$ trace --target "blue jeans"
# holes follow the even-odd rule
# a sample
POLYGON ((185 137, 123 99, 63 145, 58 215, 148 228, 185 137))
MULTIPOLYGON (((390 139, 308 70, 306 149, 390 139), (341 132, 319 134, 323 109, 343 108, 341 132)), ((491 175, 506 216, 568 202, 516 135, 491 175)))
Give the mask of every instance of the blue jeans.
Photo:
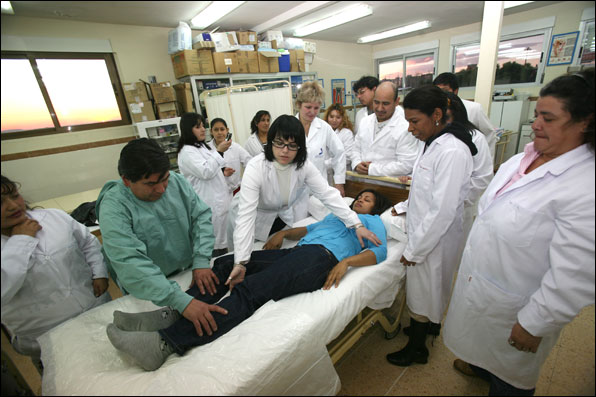
POLYGON ((488 371, 480 367, 474 366, 476 365, 469 364, 473 371, 481 378, 489 382, 490 383, 489 390, 489 396, 533 396, 535 392, 535 388, 530 390, 517 388, 506 382, 502 380, 488 371))
MULTIPOLYGON (((270 300, 279 300, 298 293, 315 291, 323 286, 329 272, 338 262, 334 255, 321 245, 302 245, 290 249, 257 251, 253 252, 247 266, 247 273, 243 282, 235 286, 230 295, 217 305, 229 311, 227 315, 211 312, 217 325, 218 330, 209 335, 198 336, 194 324, 183 317, 168 328, 159 330, 160 335, 180 356, 193 347, 209 343, 226 333, 250 316, 259 308, 270 300)), ((201 294, 195 285, 187 293, 208 304, 213 304, 226 294, 229 288, 223 284, 233 268, 233 254, 216 259, 213 269, 221 284, 216 285, 217 292, 213 296, 201 294)))

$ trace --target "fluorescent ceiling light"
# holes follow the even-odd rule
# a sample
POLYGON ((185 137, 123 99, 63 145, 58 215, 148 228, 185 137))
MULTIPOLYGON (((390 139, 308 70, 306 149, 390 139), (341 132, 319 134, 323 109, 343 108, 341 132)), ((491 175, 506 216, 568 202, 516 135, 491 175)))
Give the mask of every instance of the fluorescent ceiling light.
POLYGON ((246 1, 214 1, 204 9, 191 20, 191 24, 193 28, 200 29, 204 29, 211 25, 244 3, 246 1))
POLYGON ((13 8, 12 7, 10 1, 1 1, 1 12, 4 14, 14 14, 13 8))
POLYGON ((534 2, 532 1, 504 1, 504 9, 505 9, 522 5, 534 2))
POLYGON ((335 14, 323 19, 305 26, 296 29, 293 34, 296 37, 302 37, 343 24, 372 14, 373 12, 371 7, 365 4, 359 4, 345 9, 335 14))
POLYGON ((365 43, 369 42, 376 41, 390 37, 401 35, 430 27, 431 25, 430 21, 426 20, 420 22, 379 33, 363 37, 357 40, 357 43, 365 43))

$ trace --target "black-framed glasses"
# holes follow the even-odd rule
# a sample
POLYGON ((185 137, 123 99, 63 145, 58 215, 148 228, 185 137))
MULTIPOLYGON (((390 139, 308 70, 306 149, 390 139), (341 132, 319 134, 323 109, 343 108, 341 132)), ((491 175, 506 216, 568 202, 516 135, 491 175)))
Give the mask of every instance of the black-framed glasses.
POLYGON ((291 151, 296 151, 300 149, 299 145, 293 142, 287 144, 282 141, 278 140, 272 140, 272 145, 277 148, 282 149, 286 147, 291 151))

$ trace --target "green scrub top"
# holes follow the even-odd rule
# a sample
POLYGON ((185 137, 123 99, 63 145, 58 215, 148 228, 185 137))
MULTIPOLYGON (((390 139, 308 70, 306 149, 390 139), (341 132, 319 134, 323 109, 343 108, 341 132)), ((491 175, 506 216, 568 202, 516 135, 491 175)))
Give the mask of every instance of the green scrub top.
POLYGON ((182 175, 170 171, 169 183, 162 197, 153 202, 139 200, 121 180, 108 181, 102 189, 96 204, 96 211, 100 226, 103 242, 102 250, 112 277, 126 292, 140 299, 148 300, 159 306, 169 306, 182 313, 191 300, 191 296, 182 291, 176 282, 169 281, 166 277, 186 268, 209 268, 211 254, 214 244, 214 235, 211 220, 211 210, 197 195, 194 190, 182 175))

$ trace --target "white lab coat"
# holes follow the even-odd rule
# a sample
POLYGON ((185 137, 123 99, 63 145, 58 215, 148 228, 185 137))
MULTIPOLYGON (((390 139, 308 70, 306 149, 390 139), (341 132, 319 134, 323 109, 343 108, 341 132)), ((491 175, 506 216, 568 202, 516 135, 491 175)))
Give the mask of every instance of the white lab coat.
MULTIPOLYGON (((349 169, 351 160, 354 142, 354 135, 351 130, 346 128, 342 128, 341 130, 336 130, 334 131, 337 135, 343 145, 346 159, 346 169, 349 169)), ((326 165, 328 170, 333 171, 333 166, 332 159, 328 157, 326 160, 326 165)))
POLYGON ((461 99, 466 109, 469 121, 473 124, 485 135, 490 151, 492 160, 494 161, 497 139, 495 127, 491 124, 490 120, 484 111, 481 104, 479 103, 463 99, 461 99))
POLYGON ((354 124, 354 132, 355 136, 357 134, 359 129, 359 125, 364 118, 369 115, 367 107, 362 107, 356 114, 354 124))
MULTIPOLYGON (((342 142, 328 123, 319 118, 315 118, 312 122, 306 138, 307 151, 309 160, 319 171, 325 179, 327 176, 327 163, 334 172, 334 180, 335 184, 345 184, 346 162, 346 156, 342 142)), ((299 118, 298 113, 295 117, 299 118)))
POLYGON ((347 227, 352 226, 360 222, 356 213, 350 210, 337 189, 329 185, 316 168, 308 159, 300 169, 293 164, 290 186, 288 205, 282 206, 276 170, 272 162, 267 160, 263 154, 251 159, 245 171, 240 192, 234 198, 233 212, 237 214, 233 236, 234 244, 235 263, 249 259, 251 254, 255 237, 259 240, 266 241, 270 230, 277 215, 288 225, 293 225, 296 220, 295 207, 299 200, 303 197, 306 190, 310 190, 314 196, 323 202, 347 227))
POLYGON ((514 183, 499 197, 495 198, 496 193, 507 184, 518 169, 524 152, 515 156, 501 166, 479 203, 479 213, 468 239, 444 327, 445 344, 460 358, 483 368, 516 387, 526 389, 535 387, 541 367, 557 340, 561 329, 574 318, 583 307, 594 303, 595 211, 595 157, 587 145, 583 145, 540 166, 514 183), (508 339, 516 320, 532 335, 543 337, 536 354, 526 353, 509 346, 508 339))
POLYGON ((245 143, 244 148, 251 156, 252 157, 254 157, 259 154, 264 152, 264 150, 263 146, 258 138, 257 133, 252 133, 245 143))
POLYGON ((466 240, 477 212, 478 201, 494 176, 494 171, 493 162, 488 144, 484 135, 480 131, 475 130, 472 135, 472 140, 479 152, 473 158, 473 170, 471 178, 470 191, 464 203, 464 241, 466 240))
POLYGON ((405 120, 402 109, 398 106, 388 123, 383 127, 375 137, 374 133, 376 120, 376 113, 366 116, 359 125, 359 129, 354 141, 351 164, 353 169, 363 161, 371 161, 369 168, 369 176, 398 176, 411 174, 417 155, 417 139, 408 131, 409 123, 405 120))
POLYGON ((88 229, 61 210, 53 209, 37 209, 27 212, 28 217, 38 221, 42 227, 33 238, 27 235, 1 236, 1 313, 2 321, 18 340, 13 340, 16 349, 23 354, 37 356, 41 353, 36 338, 61 323, 103 303, 112 299, 107 291, 99 297, 94 296, 92 280, 98 278, 108 278, 108 273, 99 242, 88 229))
POLYGON ((420 151, 414 169, 408 202, 407 217, 408 242, 403 254, 408 261, 416 262, 416 265, 407 267, 406 290, 408 306, 414 313, 428 317, 432 322, 440 323, 449 300, 454 273, 458 263, 457 259, 463 244, 463 213, 464 201, 468 194, 473 165, 471 152, 465 144, 451 134, 444 134, 433 141, 423 154, 424 142, 419 143, 420 151))
POLYGON ((202 146, 184 145, 178 156, 178 164, 180 171, 189 182, 201 200, 205 202, 212 210, 212 222, 214 231, 215 239, 214 249, 218 249, 227 248, 228 244, 226 230, 228 214, 232 198, 232 194, 223 175, 222 168, 226 167, 226 161, 213 146, 210 150, 202 146))
POLYGON ((253 157, 243 147, 233 141, 231 145, 224 154, 225 167, 233 168, 235 171, 231 176, 225 177, 225 179, 229 187, 231 192, 235 191, 240 185, 242 177, 242 173, 248 162, 253 157))

